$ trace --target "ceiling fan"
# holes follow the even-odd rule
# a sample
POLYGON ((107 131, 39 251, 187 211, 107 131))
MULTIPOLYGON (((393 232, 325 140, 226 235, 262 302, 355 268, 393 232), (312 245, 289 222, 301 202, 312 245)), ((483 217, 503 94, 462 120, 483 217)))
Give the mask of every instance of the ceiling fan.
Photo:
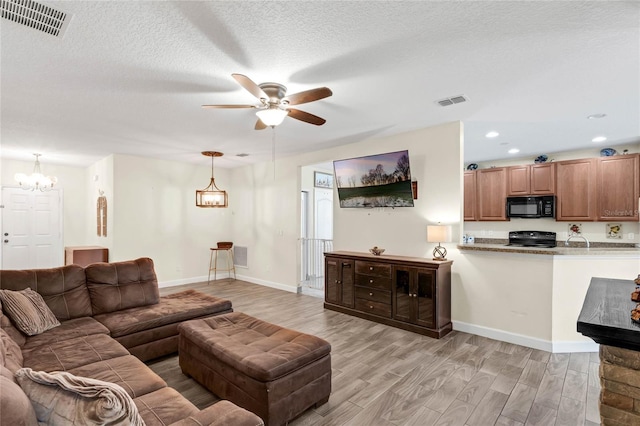
POLYGON ((260 110, 255 113, 259 117, 255 125, 255 130, 261 130, 267 127, 279 125, 283 121, 286 116, 305 122, 319 126, 324 124, 326 120, 317 116, 298 109, 289 108, 290 105, 298 105, 315 101, 328 97, 332 95, 332 91, 326 87, 322 87, 301 92, 286 96, 287 88, 281 84, 269 82, 258 85, 245 75, 239 74, 232 74, 232 76, 241 86, 261 101, 259 105, 252 105, 248 104, 240 105, 202 105, 203 108, 256 108, 260 110))

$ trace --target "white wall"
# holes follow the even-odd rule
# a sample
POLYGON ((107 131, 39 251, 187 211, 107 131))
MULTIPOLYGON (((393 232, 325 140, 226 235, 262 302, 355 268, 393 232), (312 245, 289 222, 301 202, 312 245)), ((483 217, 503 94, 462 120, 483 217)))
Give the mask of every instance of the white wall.
MULTIPOLYGON (((110 261, 119 261, 145 257, 153 258, 158 279, 163 284, 179 284, 207 277, 211 246, 215 247, 216 241, 232 241, 231 211, 223 208, 196 208, 195 203, 195 190, 208 186, 211 169, 190 164, 123 155, 115 155, 113 161, 113 208, 109 211, 113 216, 113 245, 110 255, 110 261)), ((228 191, 230 208, 238 203, 230 186, 227 169, 217 169, 215 177, 218 187, 228 191)))
POLYGON ((300 179, 302 166, 353 157, 409 149, 412 177, 419 182, 419 197, 413 208, 379 209, 342 209, 334 206, 334 250, 366 251, 375 245, 386 248, 388 254, 431 257, 432 246, 426 242, 426 225, 438 222, 453 225, 455 239, 459 233, 462 203, 462 123, 455 122, 389 137, 379 138, 277 160, 275 179, 271 163, 263 163, 232 170, 232 187, 239 204, 230 206, 235 244, 248 246, 248 268, 241 273, 246 279, 291 291, 296 291, 300 259, 298 246, 300 209, 299 196, 301 190, 300 179))

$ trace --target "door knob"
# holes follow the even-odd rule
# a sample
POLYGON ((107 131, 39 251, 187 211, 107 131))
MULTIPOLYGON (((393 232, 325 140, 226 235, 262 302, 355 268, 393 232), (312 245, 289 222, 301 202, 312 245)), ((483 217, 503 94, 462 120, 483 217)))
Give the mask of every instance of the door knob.
POLYGON ((4 236, 8 236, 9 235, 6 231, 4 234, 4 236))
POLYGON ((6 239, 5 238, 4 243, 8 243, 10 241, 6 239))

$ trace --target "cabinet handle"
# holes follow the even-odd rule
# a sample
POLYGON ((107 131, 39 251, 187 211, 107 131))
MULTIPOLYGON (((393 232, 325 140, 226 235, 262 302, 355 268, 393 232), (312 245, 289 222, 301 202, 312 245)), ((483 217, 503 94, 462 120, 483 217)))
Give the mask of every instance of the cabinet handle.
POLYGON ((369 282, 372 283, 375 281, 372 279, 371 278, 369 282))
POLYGON ((371 309, 375 308, 374 307, 370 305, 369 308, 371 309))
POLYGON ((336 281, 337 284, 341 284, 341 281, 339 280, 336 281))
POLYGON ((351 267, 351 264, 347 262, 343 262, 342 265, 344 267, 351 267))
POLYGON ((371 292, 370 291, 369 296, 373 296, 373 293, 371 292))
POLYGON ((373 271, 374 267, 370 266, 369 269, 371 271, 373 271))

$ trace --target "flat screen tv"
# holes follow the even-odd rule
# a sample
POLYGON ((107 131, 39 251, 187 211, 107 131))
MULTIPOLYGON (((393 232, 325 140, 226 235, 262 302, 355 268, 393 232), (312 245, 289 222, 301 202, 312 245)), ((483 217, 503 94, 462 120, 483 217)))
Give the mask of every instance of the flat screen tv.
POLYGON ((337 188, 340 207, 345 208, 401 207, 414 207, 408 150, 334 161, 335 184, 337 188))

